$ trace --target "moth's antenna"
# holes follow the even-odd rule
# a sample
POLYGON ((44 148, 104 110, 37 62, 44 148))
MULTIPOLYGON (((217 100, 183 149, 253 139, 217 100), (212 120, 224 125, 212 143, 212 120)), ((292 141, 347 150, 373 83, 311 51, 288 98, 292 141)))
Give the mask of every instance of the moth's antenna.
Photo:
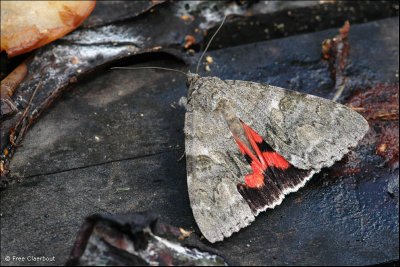
POLYGON ((186 76, 186 73, 182 71, 174 69, 167 68, 161 67, 132 67, 134 68, 128 67, 113 67, 110 69, 118 69, 131 70, 148 69, 158 69, 163 70, 174 71, 182 74, 186 76))
POLYGON ((197 75, 200 65, 200 64, 204 55, 207 51, 212 41, 222 27, 228 15, 226 15, 218 28, 214 34, 211 38, 206 47, 200 58, 196 68, 196 72, 195 72, 197 75))

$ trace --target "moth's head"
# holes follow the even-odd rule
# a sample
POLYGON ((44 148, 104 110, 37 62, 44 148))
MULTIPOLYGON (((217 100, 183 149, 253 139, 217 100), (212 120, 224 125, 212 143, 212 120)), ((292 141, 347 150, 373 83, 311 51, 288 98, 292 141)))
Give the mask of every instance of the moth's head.
POLYGON ((186 78, 187 78, 186 82, 186 86, 189 88, 191 84, 194 84, 200 77, 199 75, 195 73, 191 73, 189 70, 186 74, 186 78))

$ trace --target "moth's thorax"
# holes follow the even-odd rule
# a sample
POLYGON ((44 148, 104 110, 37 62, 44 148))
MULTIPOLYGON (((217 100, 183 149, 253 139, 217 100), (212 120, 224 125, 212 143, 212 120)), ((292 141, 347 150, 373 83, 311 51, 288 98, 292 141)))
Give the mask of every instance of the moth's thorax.
POLYGON ((200 77, 201 76, 195 73, 191 73, 189 70, 186 74, 186 78, 187 78, 186 84, 189 89, 190 85, 194 84, 200 77))

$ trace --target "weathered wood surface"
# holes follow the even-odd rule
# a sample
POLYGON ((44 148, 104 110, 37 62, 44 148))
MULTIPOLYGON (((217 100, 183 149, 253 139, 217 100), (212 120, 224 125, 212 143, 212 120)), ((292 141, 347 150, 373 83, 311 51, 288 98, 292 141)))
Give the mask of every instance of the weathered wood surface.
MULTIPOLYGON (((55 256, 56 264, 63 264, 68 256, 78 230, 85 217, 94 213, 107 213, 111 214, 152 209, 158 213, 163 222, 188 229, 198 230, 192 216, 187 193, 185 161, 177 162, 184 150, 183 120, 185 110, 178 105, 179 98, 186 95, 184 77, 173 73, 149 70, 135 71, 104 71, 76 85, 31 128, 11 163, 12 177, 22 181, 1 192, 1 265, 21 264, 21 262, 4 262, 4 256, 55 256), (118 191, 121 187, 131 190, 118 191)), ((313 178, 310 183, 298 192, 288 196, 282 204, 273 210, 260 214, 252 225, 224 241, 213 246, 243 265, 284 264, 314 265, 373 264, 398 260, 398 169, 393 172, 380 166, 384 160, 370 152, 365 152, 372 164, 372 169, 334 178, 328 171, 313 178)), ((210 65, 212 71, 203 75, 214 75, 226 79, 239 79, 266 83, 330 98, 334 94, 326 63, 320 57, 321 40, 337 35, 337 28, 319 32, 218 50, 208 53, 216 62, 210 65)), ((380 83, 398 81, 398 17, 353 26, 350 33, 351 61, 347 74, 351 79, 342 100, 357 90, 380 83)), ((160 54, 134 66, 163 66, 187 70, 186 66, 165 55, 160 54)), ((54 264, 41 262, 35 264, 54 264)))

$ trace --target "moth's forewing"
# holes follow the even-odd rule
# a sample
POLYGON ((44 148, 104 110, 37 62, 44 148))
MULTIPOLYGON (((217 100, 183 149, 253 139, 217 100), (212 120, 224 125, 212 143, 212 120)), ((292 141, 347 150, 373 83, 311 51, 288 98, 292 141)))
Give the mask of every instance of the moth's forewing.
POLYGON ((276 151, 297 168, 318 170, 324 167, 329 167, 345 155, 350 147, 355 147, 368 130, 368 123, 360 114, 341 104, 333 102, 327 99, 272 86, 252 82, 227 80, 222 82, 226 84, 225 96, 229 99, 232 104, 237 116, 259 134, 276 151))
POLYGON ((225 86, 222 82, 214 84, 212 79, 202 78, 189 89, 192 93, 188 101, 185 119, 185 149, 187 164, 187 179, 189 196, 194 217, 203 235, 211 242, 219 241, 246 226, 254 220, 254 216, 248 204, 237 190, 237 184, 242 181, 242 173, 250 173, 251 169, 240 153, 224 118, 215 107, 220 96, 214 95, 223 92, 225 86), (211 93, 210 87, 215 89, 211 93))

